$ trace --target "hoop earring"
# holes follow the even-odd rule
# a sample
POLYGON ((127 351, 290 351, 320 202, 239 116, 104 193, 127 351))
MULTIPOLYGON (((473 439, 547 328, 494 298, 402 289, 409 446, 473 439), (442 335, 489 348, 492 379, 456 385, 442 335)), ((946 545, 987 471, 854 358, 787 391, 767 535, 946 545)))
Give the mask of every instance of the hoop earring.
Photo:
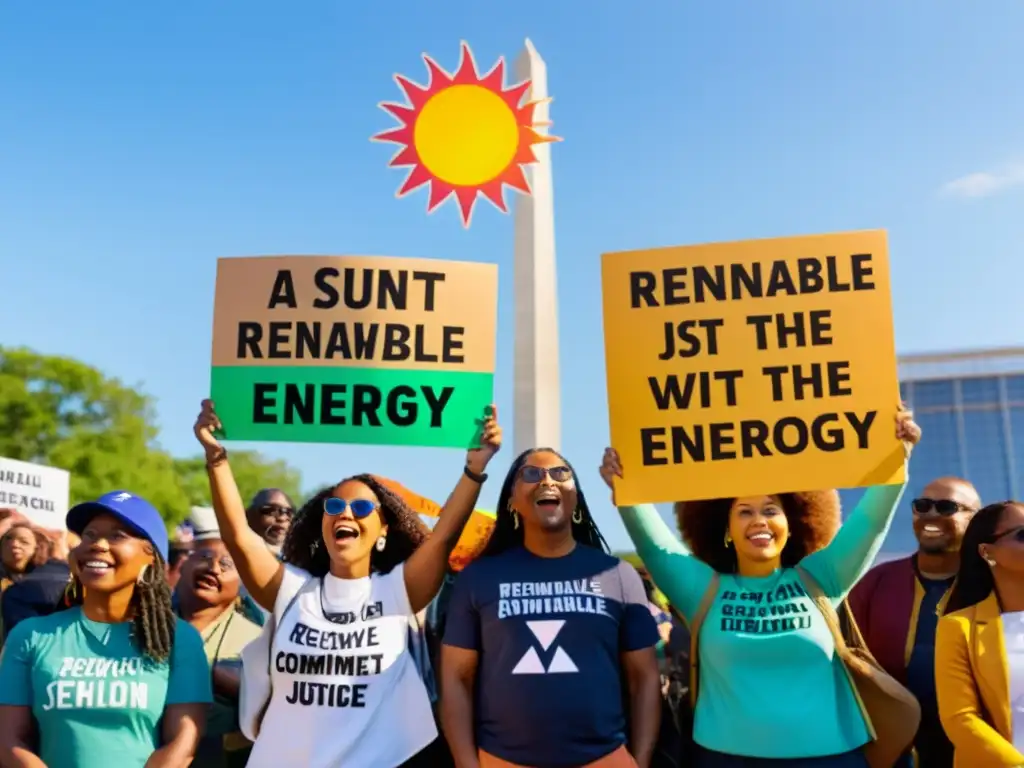
POLYGON ((572 518, 572 522, 578 525, 583 522, 583 514, 582 510, 578 507, 573 511, 572 518))
POLYGON ((139 573, 136 582, 137 586, 144 586, 148 583, 146 578, 148 574, 150 566, 147 564, 142 567, 139 573))
POLYGON ((732 543, 732 539, 729 533, 727 531, 724 537, 724 546, 727 550, 732 543))
POLYGON ((520 525, 519 515, 514 509, 511 513, 513 520, 513 525, 514 529, 518 529, 520 525))
POLYGON ((71 576, 64 590, 64 602, 67 607, 69 607, 74 604, 78 596, 77 581, 74 576, 71 576))
POLYGON ((386 547, 386 537, 382 535, 376 540, 375 547, 378 552, 383 552, 386 547))

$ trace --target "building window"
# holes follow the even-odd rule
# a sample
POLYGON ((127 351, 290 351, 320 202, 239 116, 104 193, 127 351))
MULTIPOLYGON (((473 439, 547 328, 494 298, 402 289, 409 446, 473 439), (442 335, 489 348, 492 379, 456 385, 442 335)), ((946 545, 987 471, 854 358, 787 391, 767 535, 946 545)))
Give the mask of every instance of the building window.
POLYGON ((1020 375, 1016 375, 1007 377, 1005 383, 1008 400, 1013 403, 1024 404, 1024 376, 1020 375))
POLYGON ((912 386, 907 382, 900 382, 899 387, 901 400, 910 407, 912 406, 911 400, 912 398, 912 386))
POLYGON ((1015 485, 1008 497, 1018 499, 1024 496, 1024 406, 1016 406, 1010 409, 1011 439, 1015 463, 1015 485))
POLYGON ((998 379, 994 377, 970 378, 961 380, 961 397, 963 405, 998 405, 1000 401, 998 379))
POLYGON ((952 407, 954 403, 953 383, 950 379, 941 381, 923 381, 915 382, 913 388, 915 408, 952 407))
POLYGON ((1004 432, 1002 412, 997 410, 965 410, 963 414, 966 452, 967 456, 967 477, 975 486, 984 502, 1002 500, 1011 497, 1011 484, 1007 458, 1007 447, 1004 432))

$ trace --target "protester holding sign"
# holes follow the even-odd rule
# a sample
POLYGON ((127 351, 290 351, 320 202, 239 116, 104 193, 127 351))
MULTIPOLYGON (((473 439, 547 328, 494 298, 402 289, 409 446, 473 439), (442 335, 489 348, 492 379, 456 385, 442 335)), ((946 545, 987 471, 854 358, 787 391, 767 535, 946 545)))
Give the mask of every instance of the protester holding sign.
MULTIPOLYGON (((840 521, 836 492, 764 495, 686 504, 679 519, 688 549, 676 539, 653 505, 618 507, 628 531, 655 583, 692 626, 696 618, 699 643, 699 694, 695 713, 694 740, 701 749, 698 765, 710 768, 722 766, 772 764, 782 758, 787 766, 867 766, 861 749, 871 738, 854 692, 841 667, 826 619, 811 600, 817 588, 837 606, 871 563, 883 542, 903 489, 901 485, 872 487, 829 544, 830 535, 840 521)), ((896 413, 896 437, 904 443, 907 456, 921 434, 907 410, 896 413)), ((617 452, 608 448, 600 471, 610 488, 630 469, 621 465, 617 452)))
POLYGON ((208 668, 199 633, 173 614, 164 568, 168 547, 167 532, 160 515, 147 501, 121 490, 72 508, 67 515, 67 526, 83 540, 71 555, 75 577, 68 588, 69 608, 51 615, 22 621, 10 634, 0 662, 0 764, 52 768, 96 768, 115 764, 134 768, 189 765, 201 735, 211 697, 208 668))
POLYGON ((974 768, 1024 765, 1024 711, 1020 705, 1024 696, 1024 503, 1005 501, 984 507, 973 516, 964 535, 957 578, 937 628, 935 651, 935 671, 939 716, 954 749, 954 765, 958 768, 974 768))
POLYGON ((486 768, 518 768, 525 766, 649 767, 659 730, 660 678, 655 648, 660 640, 640 577, 632 566, 609 554, 572 469, 561 455, 547 448, 524 452, 511 466, 499 496, 496 526, 485 550, 455 581, 442 648, 442 718, 456 765, 486 768), (624 702, 629 702, 629 729, 624 702))
MULTIPOLYGON (((484 420, 480 447, 469 450, 463 472, 431 533, 402 500, 370 475, 358 475, 317 493, 297 514, 286 539, 280 563, 251 528, 224 450, 211 432, 221 426, 210 401, 205 401, 194 431, 206 452, 213 504, 223 538, 245 585, 257 603, 270 611, 270 693, 265 715, 250 730, 258 733, 249 763, 252 768, 362 766, 381 768, 431 766, 431 744, 438 738, 429 696, 409 644, 410 626, 438 592, 447 568, 447 561, 477 500, 487 465, 502 443, 494 407, 484 420)), ((262 670, 258 659, 244 665, 243 688, 262 670)))

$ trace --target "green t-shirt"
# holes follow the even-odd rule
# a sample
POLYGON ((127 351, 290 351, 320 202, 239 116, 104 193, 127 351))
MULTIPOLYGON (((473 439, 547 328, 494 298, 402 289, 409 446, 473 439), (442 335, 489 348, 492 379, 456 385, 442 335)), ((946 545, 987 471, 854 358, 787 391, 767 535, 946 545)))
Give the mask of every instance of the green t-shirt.
POLYGON ((141 768, 160 744, 159 722, 166 705, 208 703, 212 700, 210 674, 200 633, 179 618, 170 663, 156 665, 145 658, 131 641, 131 623, 108 624, 89 621, 77 607, 43 617, 31 618, 19 623, 11 632, 0 656, 0 705, 30 707, 39 729, 40 757, 49 768, 108 768, 112 761, 122 768, 141 768))

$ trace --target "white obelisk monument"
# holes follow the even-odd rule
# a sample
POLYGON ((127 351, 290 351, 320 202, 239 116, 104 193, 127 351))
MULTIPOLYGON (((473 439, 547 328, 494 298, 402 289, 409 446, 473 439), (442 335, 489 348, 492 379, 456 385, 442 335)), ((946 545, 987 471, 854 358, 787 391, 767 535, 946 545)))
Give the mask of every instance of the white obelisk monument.
MULTIPOLYGON (((551 149, 551 142, 532 145, 538 162, 524 166, 532 195, 516 195, 514 215, 514 248, 513 281, 515 315, 514 324, 514 352, 513 435, 516 454, 535 447, 561 448, 559 356, 551 149)), ((525 99, 535 101, 547 98, 547 72, 545 64, 530 41, 526 40, 525 49, 515 63, 514 72, 517 83, 529 79, 532 85, 525 99)), ((534 121, 542 126, 549 120, 549 103, 545 101, 535 107, 534 121)))

